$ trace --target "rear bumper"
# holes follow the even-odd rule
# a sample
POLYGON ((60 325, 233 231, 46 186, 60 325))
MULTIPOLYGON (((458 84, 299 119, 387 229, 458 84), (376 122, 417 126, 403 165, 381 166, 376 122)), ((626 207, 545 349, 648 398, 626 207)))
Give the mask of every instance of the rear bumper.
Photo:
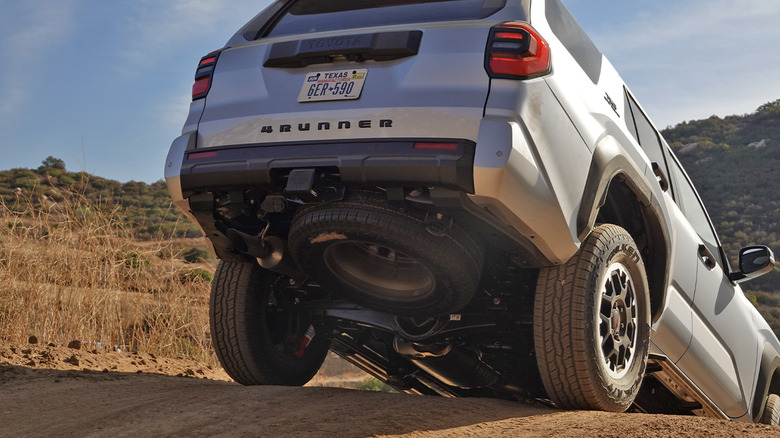
MULTIPOLYGON (((250 192, 260 203, 266 195, 286 193, 289 174, 294 169, 316 169, 318 174, 328 174, 327 183, 335 182, 334 187, 355 188, 437 188, 429 191, 431 205, 448 212, 472 230, 481 232, 491 240, 491 245, 519 251, 518 263, 530 267, 560 263, 562 252, 570 251, 572 244, 554 199, 535 165, 518 168, 511 163, 527 155, 512 151, 515 160, 495 168, 475 165, 476 143, 470 140, 424 139, 426 143, 450 143, 454 149, 416 149, 414 139, 375 139, 346 142, 338 141, 258 144, 195 148, 197 132, 191 132, 176 139, 171 147, 166 168, 166 181, 175 204, 201 226, 223 259, 231 253, 229 240, 219 237, 223 234, 216 226, 214 194, 221 192, 232 198, 233 194, 250 192), (519 172, 537 182, 531 186, 522 178, 513 178, 519 172), (552 236, 565 241, 565 245, 553 246, 552 236)), ((494 133, 479 140, 489 144, 513 146, 517 141, 512 140, 511 131, 508 138, 495 137, 496 132, 505 132, 492 123, 484 131, 494 133)), ((325 196, 302 202, 325 202, 329 197, 325 196)), ((481 157, 480 164, 492 164, 481 157)))
POLYGON ((181 138, 196 135, 192 133, 175 139, 169 155, 168 167, 172 169, 170 177, 166 174, 169 186, 175 179, 183 199, 196 192, 228 190, 235 188, 276 191, 284 188, 285 179, 290 170, 304 168, 327 169, 338 174, 341 184, 395 187, 433 186, 469 192, 474 193, 473 170, 475 143, 470 141, 446 139, 425 140, 426 143, 437 142, 455 143, 457 147, 452 150, 415 148, 415 140, 381 140, 348 142, 328 141, 317 143, 307 142, 299 143, 238 145, 199 149, 181 146, 195 144, 190 139, 181 138))

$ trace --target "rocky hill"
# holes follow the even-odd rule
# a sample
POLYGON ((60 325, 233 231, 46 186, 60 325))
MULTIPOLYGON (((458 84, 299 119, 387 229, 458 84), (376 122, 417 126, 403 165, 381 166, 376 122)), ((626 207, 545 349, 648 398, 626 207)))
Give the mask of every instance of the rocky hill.
MULTIPOLYGON (((760 244, 769 245, 776 254, 780 254, 780 99, 760 106, 754 113, 738 116, 728 116, 724 118, 713 116, 707 119, 683 122, 662 132, 690 176, 705 204, 722 242, 734 265, 739 248, 749 245, 760 244)), ((780 268, 776 267, 773 273, 744 284, 748 296, 778 333, 780 325, 780 268)))
MULTIPOLYGON (((735 255, 740 247, 752 244, 765 244, 771 246, 776 253, 780 252, 780 150, 780 100, 760 106, 756 112, 746 115, 721 118, 714 116, 704 120, 684 122, 666 130, 662 133, 688 172, 705 204, 725 247, 730 255, 735 255)), ((780 291, 780 277, 776 275, 755 281, 762 287, 780 291)))
POLYGON ((63 160, 49 156, 36 170, 19 168, 0 171, 0 200, 11 210, 42 206, 49 210, 56 212, 62 205, 78 198, 84 198, 95 208, 120 209, 128 231, 138 240, 146 240, 156 238, 201 237, 201 231, 173 206, 164 182, 160 181, 150 184, 132 181, 123 183, 82 172, 73 172, 66 170, 63 160))

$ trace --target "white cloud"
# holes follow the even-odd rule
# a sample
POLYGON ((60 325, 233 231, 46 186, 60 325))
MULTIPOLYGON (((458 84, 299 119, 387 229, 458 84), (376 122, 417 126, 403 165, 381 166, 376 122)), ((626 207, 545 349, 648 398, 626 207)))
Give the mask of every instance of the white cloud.
POLYGON ((11 82, 7 82, 0 92, 0 96, 4 96, 0 100, 0 128, 9 121, 27 99, 26 84, 19 80, 12 80, 11 82))
POLYGON ((652 11, 646 10, 632 19, 608 31, 596 36, 604 51, 621 53, 629 51, 640 55, 642 49, 675 49, 675 45, 684 43, 686 47, 698 49, 739 47, 743 45, 745 40, 763 39, 780 34, 780 29, 777 25, 777 20, 780 16, 780 2, 773 0, 741 0, 737 6, 732 0, 702 0, 684 2, 658 2, 652 11))
POLYGON ((162 51, 169 50, 180 44, 187 38, 194 34, 213 32, 213 26, 210 16, 219 10, 219 6, 214 2, 203 0, 177 0, 170 2, 161 2, 149 0, 142 0, 135 5, 134 10, 135 15, 129 18, 127 34, 124 39, 126 46, 123 51, 124 55, 135 63, 147 59, 149 51, 162 51))
POLYGON ((173 83, 167 91, 151 97, 150 107, 156 121, 156 128, 164 132, 176 133, 180 130, 186 117, 190 101, 190 87, 199 57, 223 45, 235 31, 269 4, 270 0, 251 2, 243 0, 175 0, 164 2, 153 0, 141 0, 130 9, 132 15, 127 18, 121 31, 122 44, 115 67, 126 80, 133 81, 148 73, 150 69, 164 66, 168 82, 173 83), (178 55, 184 50, 191 51, 187 63, 163 66, 173 55, 178 55))
POLYGON ((35 2, 21 2, 17 5, 11 6, 16 9, 10 13, 14 18, 5 24, 11 26, 9 34, 3 38, 4 51, 13 57, 14 61, 27 61, 40 59, 44 51, 60 44, 73 28, 74 22, 74 12, 78 5, 77 1, 40 0, 35 2))
POLYGON ((75 12, 79 6, 79 0, 39 0, 35 2, 19 2, 3 5, 2 33, 0 33, 0 56, 3 60, 2 78, 0 80, 0 127, 13 121, 22 112, 35 85, 35 81, 49 54, 66 43, 75 28, 76 20, 75 12))
POLYGON ((225 0, 218 2, 211 0, 175 0, 164 2, 153 0, 139 0, 134 4, 132 16, 127 19, 122 40, 124 45, 120 50, 124 64, 131 64, 136 67, 148 65, 151 61, 171 53, 196 39, 213 37, 216 41, 212 46, 202 48, 203 53, 217 48, 227 40, 238 27, 251 18, 269 2, 250 3, 240 0, 225 0))
POLYGON ((661 1, 647 4, 632 17, 626 17, 619 25, 606 29, 589 30, 592 38, 615 65, 639 99, 660 126, 716 114, 721 116, 751 112, 761 104, 780 98, 780 58, 775 51, 780 42, 780 2, 773 0, 742 0, 738 4, 730 0, 695 0, 683 2, 661 1))
POLYGON ((171 139, 180 132, 188 113, 191 101, 189 86, 189 82, 182 82, 183 86, 175 88, 165 95, 160 97, 154 105, 152 111, 155 116, 155 121, 156 129, 171 135, 171 139))

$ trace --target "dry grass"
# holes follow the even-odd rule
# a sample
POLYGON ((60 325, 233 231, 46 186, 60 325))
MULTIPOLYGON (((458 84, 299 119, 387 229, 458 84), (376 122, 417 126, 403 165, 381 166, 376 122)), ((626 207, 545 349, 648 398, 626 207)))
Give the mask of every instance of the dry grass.
POLYGON ((113 205, 95 205, 76 192, 63 195, 66 200, 55 205, 40 203, 21 197, 12 205, 0 204, 0 340, 25 343, 31 335, 42 341, 63 345, 75 339, 94 347, 140 351, 172 357, 181 356, 215 363, 210 344, 207 307, 209 282, 202 279, 209 274, 182 262, 172 241, 136 242, 123 225, 121 211, 113 205))

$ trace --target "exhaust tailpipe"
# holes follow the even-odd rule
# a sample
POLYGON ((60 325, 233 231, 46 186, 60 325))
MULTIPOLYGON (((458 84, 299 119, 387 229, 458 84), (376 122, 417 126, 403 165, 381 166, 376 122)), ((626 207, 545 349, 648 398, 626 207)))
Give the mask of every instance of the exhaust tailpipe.
POLYGON ((255 258, 260 266, 266 269, 286 276, 292 278, 299 279, 305 276, 291 258, 286 248, 286 242, 282 239, 276 236, 254 236, 232 228, 226 231, 226 235, 233 245, 234 249, 239 252, 249 255, 255 258))

